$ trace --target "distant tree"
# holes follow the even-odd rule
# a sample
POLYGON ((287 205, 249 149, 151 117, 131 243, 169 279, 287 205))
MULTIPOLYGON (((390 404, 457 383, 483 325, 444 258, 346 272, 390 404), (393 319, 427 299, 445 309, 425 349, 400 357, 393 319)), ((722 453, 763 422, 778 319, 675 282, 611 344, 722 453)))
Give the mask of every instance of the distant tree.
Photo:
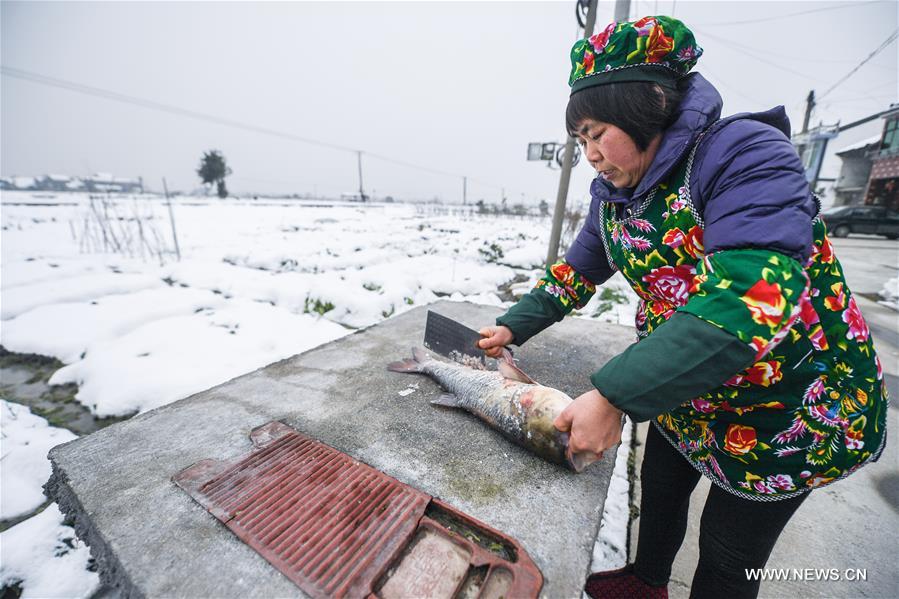
POLYGON ((478 214, 486 214, 488 211, 486 207, 485 203, 483 199, 479 199, 476 203, 477 209, 478 214))
POLYGON ((549 206, 546 200, 545 199, 541 199, 539 206, 540 215, 543 216, 548 216, 549 212, 549 206))
POLYGON ((209 185, 216 184, 218 197, 223 198, 227 197, 228 194, 224 178, 233 172, 226 164, 224 156, 217 150, 211 150, 204 153, 200 166, 197 171, 204 185, 209 185))
POLYGON ((520 203, 515 203, 512 208, 512 213, 517 216, 525 216, 527 213, 527 209, 524 205, 520 203))

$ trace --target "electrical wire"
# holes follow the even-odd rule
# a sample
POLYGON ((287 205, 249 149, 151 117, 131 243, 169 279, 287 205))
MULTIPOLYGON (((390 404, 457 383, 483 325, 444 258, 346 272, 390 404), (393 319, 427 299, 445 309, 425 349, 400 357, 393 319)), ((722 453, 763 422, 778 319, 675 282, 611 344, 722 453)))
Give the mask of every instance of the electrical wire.
MULTIPOLYGON (((766 49, 758 46, 752 46, 708 33, 699 28, 693 27, 694 32, 701 34, 701 37, 709 37, 725 43, 729 46, 741 48, 753 53, 771 56, 781 61, 791 61, 800 62, 804 65, 809 63, 830 64, 854 64, 856 61, 849 59, 817 59, 804 56, 791 56, 784 53, 784 50, 775 51, 766 49)), ((870 65, 881 69, 895 71, 895 65, 870 65)))
POLYGON ((703 66, 700 72, 707 74, 717 81, 720 84, 729 89, 744 99, 760 107, 767 107, 768 104, 748 96, 741 91, 731 85, 725 80, 709 70, 707 66, 703 66))
POLYGON ((711 23, 699 23, 698 26, 703 27, 712 27, 731 26, 749 24, 778 20, 801 15, 846 8, 855 8, 866 5, 880 2, 882 0, 871 0, 864 2, 855 2, 848 4, 837 6, 833 6, 807 10, 776 16, 765 17, 738 21, 734 21, 711 23))
POLYGON ((845 81, 861 68, 862 66, 887 47, 899 37, 899 29, 895 29, 884 42, 873 51, 849 72, 819 96, 818 100, 823 99, 828 94, 845 81))
MULTIPOLYGON (((0 73, 7 76, 88 95, 199 120, 307 144, 362 155, 409 168, 449 177, 463 179, 467 176, 415 164, 387 156, 310 138, 295 135, 230 119, 210 115, 196 111, 99 88, 48 76, 8 66, 0 66, 0 73)), ((480 184, 503 190, 505 187, 493 184, 479 182, 480 184)), ((475 181, 469 177, 468 181, 475 181)))
POLYGON ((125 103, 223 125, 265 134, 337 150, 356 153, 356 149, 293 135, 228 119, 209 115, 195 111, 123 94, 116 92, 51 77, 7 66, 1 66, 0 71, 5 75, 45 85, 125 103))
POLYGON ((887 94, 889 95, 871 96, 848 98, 843 98, 834 100, 830 100, 825 104, 835 104, 866 101, 881 103, 881 101, 885 99, 894 99, 898 96, 894 94, 887 94))
POLYGON ((704 36, 723 43, 725 48, 733 51, 738 52, 734 47, 740 47, 739 54, 747 56, 765 64, 791 74, 805 78, 816 82, 820 82, 820 80, 810 76, 806 73, 792 69, 776 62, 767 59, 757 55, 754 48, 734 42, 728 39, 706 32, 700 30, 694 27, 694 30, 704 36))

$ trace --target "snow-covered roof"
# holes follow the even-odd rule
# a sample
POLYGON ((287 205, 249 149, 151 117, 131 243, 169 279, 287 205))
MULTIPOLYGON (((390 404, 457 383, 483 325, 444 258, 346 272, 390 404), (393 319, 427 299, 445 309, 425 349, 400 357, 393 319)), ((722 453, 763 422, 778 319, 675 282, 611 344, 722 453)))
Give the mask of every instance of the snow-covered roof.
POLYGON ((878 143, 881 139, 881 134, 865 139, 849 145, 836 151, 835 154, 840 155, 840 154, 859 149, 878 143))
POLYGON ((15 186, 19 188, 26 188, 34 186, 35 180, 33 177, 17 176, 12 177, 12 181, 15 186))
POLYGON ((55 174, 47 174, 46 178, 53 181, 65 182, 70 181, 71 177, 67 175, 55 174))

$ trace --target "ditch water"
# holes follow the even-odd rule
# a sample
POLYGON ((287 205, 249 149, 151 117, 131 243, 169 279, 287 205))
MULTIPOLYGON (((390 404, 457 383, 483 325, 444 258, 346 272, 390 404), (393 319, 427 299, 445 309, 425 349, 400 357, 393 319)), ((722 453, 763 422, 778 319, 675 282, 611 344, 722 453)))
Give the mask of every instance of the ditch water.
POLYGON ((65 365, 55 358, 31 354, 20 354, 9 352, 0 345, 0 397, 8 401, 24 405, 30 408, 32 412, 44 418, 53 426, 67 429, 80 436, 86 435, 114 423, 130 418, 130 415, 122 417, 96 418, 89 409, 74 399, 79 387, 73 383, 62 385, 49 385, 48 381, 54 372, 65 365))
MULTIPOLYGON (((9 352, 0 345, 0 398, 11 402, 29 407, 32 412, 46 419, 51 426, 67 429, 79 436, 87 435, 113 423, 128 419, 130 415, 122 417, 96 418, 89 410, 75 399, 78 388, 76 384, 49 385, 48 380, 56 370, 64 366, 58 359, 32 354, 20 354, 9 352)), ((32 512, 9 520, 0 520, 0 533, 43 510, 51 502, 47 501, 32 512)), ((14 594, 15 587, 3 587, 2 592, 2 599, 19 596, 14 594)))

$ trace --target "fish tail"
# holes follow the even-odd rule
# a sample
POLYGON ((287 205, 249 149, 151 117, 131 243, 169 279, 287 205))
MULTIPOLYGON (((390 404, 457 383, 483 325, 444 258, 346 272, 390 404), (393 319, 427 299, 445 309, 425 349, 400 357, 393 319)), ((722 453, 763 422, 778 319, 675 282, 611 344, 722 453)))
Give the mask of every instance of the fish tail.
POLYGON ((413 358, 411 358, 400 361, 390 363, 386 366, 389 371, 405 373, 419 373, 424 371, 423 364, 431 358, 424 348, 412 348, 413 358))
POLYGON ((432 359, 431 355, 425 348, 421 347, 413 347, 412 350, 413 356, 416 362, 423 363, 428 361, 432 359))

